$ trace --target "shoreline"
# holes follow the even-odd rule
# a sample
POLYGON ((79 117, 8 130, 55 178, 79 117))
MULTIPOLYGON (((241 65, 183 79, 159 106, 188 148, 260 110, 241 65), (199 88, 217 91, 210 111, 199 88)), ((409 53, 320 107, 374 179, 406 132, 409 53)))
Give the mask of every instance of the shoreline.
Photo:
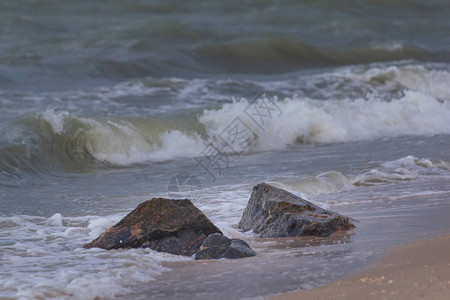
POLYGON ((329 284, 308 290, 303 290, 277 295, 269 298, 275 300, 300 299, 406 299, 446 299, 450 291, 450 233, 421 240, 408 244, 392 248, 388 255, 368 268, 340 280, 333 281, 329 284))

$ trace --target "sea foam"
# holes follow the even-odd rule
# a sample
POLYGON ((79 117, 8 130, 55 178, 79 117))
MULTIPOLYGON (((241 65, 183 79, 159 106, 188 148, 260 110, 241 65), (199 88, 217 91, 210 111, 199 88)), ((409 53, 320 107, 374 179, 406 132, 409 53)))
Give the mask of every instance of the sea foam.
POLYGON ((132 287, 139 284, 145 284, 153 280, 155 276, 169 269, 161 265, 161 261, 181 261, 192 260, 190 258, 157 252, 150 249, 130 249, 125 251, 117 250, 109 251, 101 249, 84 249, 80 247, 95 237, 119 220, 124 214, 117 214, 103 217, 97 216, 66 217, 56 212, 51 218, 24 215, 8 217, 0 216, 0 250, 2 254, 0 261, 2 265, 0 275, 0 298, 31 299, 83 299, 114 298, 132 292, 132 287))
POLYGON ((349 191, 361 186, 365 186, 382 185, 387 183, 414 180, 422 176, 430 175, 448 177, 450 176, 450 164, 444 160, 425 158, 418 158, 410 155, 396 160, 384 162, 373 168, 354 175, 344 174, 337 171, 330 171, 301 178, 282 178, 274 180, 270 183, 281 188, 286 189, 298 194, 307 199, 321 195, 337 193, 344 191, 349 191))
POLYGON ((242 112, 250 104, 245 100, 235 101, 215 110, 206 110, 200 118, 210 136, 216 136, 238 115, 259 138, 253 150, 263 150, 281 148, 287 145, 300 142, 319 143, 328 143, 364 140, 403 135, 429 135, 450 133, 450 101, 441 102, 429 95, 412 91, 405 91, 402 98, 389 101, 374 98, 370 99, 344 100, 329 100, 325 101, 306 98, 288 98, 281 100, 274 100, 281 111, 280 115, 274 114, 264 128, 260 128, 250 117, 242 112))

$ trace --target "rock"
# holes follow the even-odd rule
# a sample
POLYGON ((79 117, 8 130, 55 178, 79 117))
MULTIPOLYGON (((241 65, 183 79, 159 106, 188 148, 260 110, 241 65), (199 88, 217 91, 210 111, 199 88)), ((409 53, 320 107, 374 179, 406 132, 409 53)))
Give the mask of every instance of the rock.
POLYGON ((318 236, 325 237, 339 230, 348 230, 355 226, 349 222, 347 217, 338 214, 321 208, 293 194, 281 189, 276 188, 264 183, 255 186, 247 206, 239 223, 239 227, 245 231, 253 229, 255 233, 260 234, 260 237, 284 237, 307 236, 318 236))
POLYGON ((211 234, 221 232, 205 215, 188 200, 176 200, 160 198, 154 198, 138 205, 136 209, 131 212, 115 225, 103 233, 96 239, 83 246, 86 248, 91 248, 96 247, 105 249, 132 248, 142 247, 173 254, 191 256, 197 251, 205 239, 211 234))
POLYGON ((230 239, 226 237, 221 234, 216 233, 208 236, 196 253, 195 255, 195 259, 218 259, 222 258, 233 259, 246 257, 255 256, 256 254, 245 241, 238 239, 230 239))

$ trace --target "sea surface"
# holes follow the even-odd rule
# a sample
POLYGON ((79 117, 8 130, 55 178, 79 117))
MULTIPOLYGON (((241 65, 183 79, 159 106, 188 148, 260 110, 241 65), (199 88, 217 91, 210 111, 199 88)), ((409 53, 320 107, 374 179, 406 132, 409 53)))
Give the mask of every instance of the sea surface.
POLYGON ((193 299, 266 297, 273 294, 319 286, 369 265, 390 246, 450 231, 450 4, 446 1, 162 1, 5 0, 0 2, 0 299, 61 299, 162 298, 193 299), (247 240, 259 255, 243 260, 205 262, 145 249, 120 250, 82 249, 82 245, 97 237, 142 202, 156 196, 191 199, 227 236, 247 240), (254 185, 263 182, 284 188, 320 206, 355 218, 355 230, 329 238, 259 239, 252 233, 236 229, 254 185))

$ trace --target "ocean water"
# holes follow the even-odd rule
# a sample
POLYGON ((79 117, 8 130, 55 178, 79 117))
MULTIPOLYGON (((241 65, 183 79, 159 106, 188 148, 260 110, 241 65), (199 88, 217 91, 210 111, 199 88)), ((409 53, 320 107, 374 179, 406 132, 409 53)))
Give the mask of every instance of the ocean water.
POLYGON ((450 227, 450 49, 450 5, 445 1, 310 1, 153 1, 121 0, 100 2, 84 1, 21 0, 0 2, 0 299, 194 298, 198 299, 259 297, 321 285, 366 266, 384 253, 386 247, 447 231, 450 227), (86 249, 81 248, 145 200, 158 196, 191 199, 227 236, 245 239, 258 253, 257 257, 233 261, 196 262, 192 258, 159 253, 149 249, 116 250, 86 249), (356 219, 354 231, 327 239, 261 239, 236 229, 254 185, 264 181, 297 194, 314 203, 356 219))

